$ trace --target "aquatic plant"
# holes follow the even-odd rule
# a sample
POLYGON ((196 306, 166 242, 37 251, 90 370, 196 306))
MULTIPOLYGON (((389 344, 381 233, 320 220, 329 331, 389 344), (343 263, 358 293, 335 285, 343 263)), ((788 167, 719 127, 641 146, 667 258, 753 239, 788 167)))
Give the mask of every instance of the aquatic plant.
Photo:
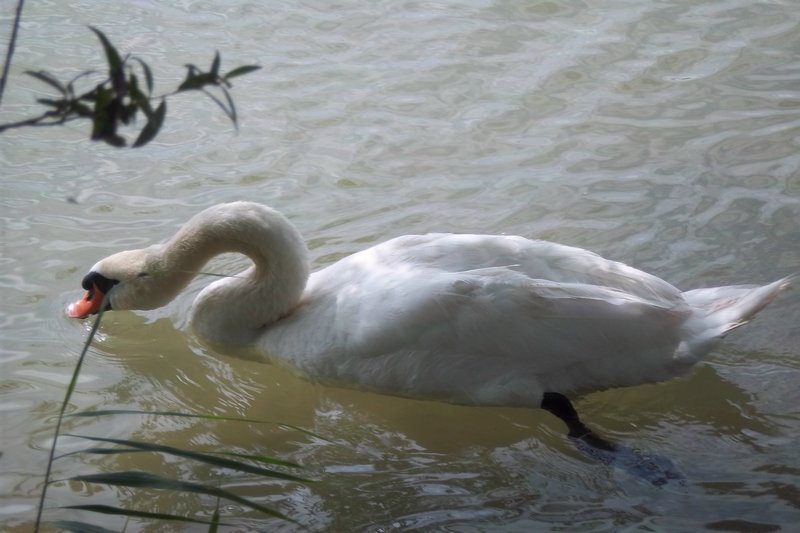
MULTIPOLYGON (((86 354, 97 332, 103 315, 102 310, 97 316, 77 360, 56 421, 55 433, 50 450, 33 532, 39 531, 49 486, 57 481, 52 479, 52 468, 54 461, 78 454, 113 455, 142 452, 163 454, 189 461, 290 482, 309 483, 309 480, 273 467, 292 470, 303 468, 299 464, 273 457, 220 450, 200 451, 138 440, 101 437, 61 432, 66 417, 88 417, 140 415, 220 420, 254 424, 274 424, 326 440, 322 437, 302 428, 282 423, 233 417, 170 411, 108 410, 67 412, 86 354), (56 456, 58 441, 63 436, 83 439, 95 443, 110 444, 114 447, 91 446, 84 449, 56 456)), ((63 480, 94 484, 102 484, 133 489, 153 489, 209 495, 216 498, 216 505, 210 520, 170 513, 159 513, 145 510, 93 504, 60 506, 60 508, 121 517, 149 520, 164 520, 209 525, 209 531, 216 531, 217 526, 226 524, 220 521, 219 500, 227 500, 260 512, 269 517, 276 518, 298 524, 294 520, 275 510, 238 495, 215 484, 178 479, 158 473, 139 471, 120 471, 76 475, 63 480)), ((87 522, 63 519, 49 522, 49 525, 71 532, 104 532, 112 530, 87 522)))

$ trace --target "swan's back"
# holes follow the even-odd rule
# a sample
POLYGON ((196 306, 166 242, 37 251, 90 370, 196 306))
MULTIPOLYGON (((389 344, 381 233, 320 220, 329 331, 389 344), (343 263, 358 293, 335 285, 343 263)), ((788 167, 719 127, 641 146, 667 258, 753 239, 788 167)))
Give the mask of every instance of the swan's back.
POLYGON ((469 234, 428 234, 404 236, 396 238, 347 258, 354 259, 364 254, 369 260, 379 262, 391 268, 399 264, 410 264, 453 273, 491 268, 504 268, 525 274, 532 279, 546 280, 564 283, 575 283, 602 286, 619 289, 644 298, 674 302, 680 299, 680 291, 662 279, 618 262, 606 259, 588 250, 540 240, 533 240, 517 236, 475 235, 469 234))

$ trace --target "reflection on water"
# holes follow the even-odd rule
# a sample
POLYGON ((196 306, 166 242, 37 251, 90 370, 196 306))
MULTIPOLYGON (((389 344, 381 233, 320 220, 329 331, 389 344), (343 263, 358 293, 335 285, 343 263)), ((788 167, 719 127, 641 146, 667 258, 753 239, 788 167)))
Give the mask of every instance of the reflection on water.
MULTIPOLYGON (((0 523, 5 531, 28 531, 41 484, 42 463, 56 412, 88 326, 62 316, 86 269, 103 255, 160 241, 203 206, 242 198, 262 200, 286 213, 306 235, 317 267, 397 234, 436 231, 511 233, 583 246, 657 274, 684 289, 719 284, 769 281, 800 270, 800 126, 799 11, 790 3, 714 2, 485 2, 329 4, 210 2, 108 4, 102 12, 76 1, 28 3, 0 121, 31 115, 31 101, 47 90, 22 71, 48 69, 69 78, 81 69, 98 67, 88 23, 103 29, 121 49, 142 54, 166 88, 186 63, 207 64, 214 47, 230 65, 258 62, 265 68, 235 83, 242 128, 236 134, 211 103, 189 97, 172 100, 164 133, 147 149, 120 151, 85 142, 86 126, 12 131, 1 138, 2 194, 0 405, 0 523)), ((589 462, 568 443, 561 423, 542 411, 458 407, 324 387, 298 379, 289 370, 210 353, 183 330, 186 308, 204 280, 196 280, 188 294, 161 311, 107 314, 72 401, 75 409, 112 408, 189 410, 286 422, 309 428, 330 441, 276 426, 144 417, 115 417, 67 423, 69 431, 117 438, 136 437, 180 446, 215 447, 271 455, 303 463, 313 485, 270 482, 144 453, 109 457, 73 456, 57 461, 55 479, 87 471, 149 468, 190 478, 219 480, 239 493, 281 510, 315 531, 442 530, 459 531, 616 530, 620 529, 762 531, 792 528, 800 507, 798 349, 798 295, 785 294, 748 327, 737 331, 690 376, 673 382, 594 394, 577 402, 586 421, 609 438, 671 458, 688 477, 687 485, 655 488, 613 468, 589 462)), ((214 503, 202 497, 126 491, 60 482, 53 485, 50 507, 78 502, 143 504, 154 510, 208 514, 214 503)), ((259 516, 230 505, 238 530, 265 527, 259 516)), ((241 258, 224 257, 208 268, 231 274, 245 265, 241 258)), ((80 447, 74 439, 61 443, 62 452, 80 447)), ((131 522, 128 531, 156 530, 131 522)), ((49 517, 74 516, 52 509, 49 517)))

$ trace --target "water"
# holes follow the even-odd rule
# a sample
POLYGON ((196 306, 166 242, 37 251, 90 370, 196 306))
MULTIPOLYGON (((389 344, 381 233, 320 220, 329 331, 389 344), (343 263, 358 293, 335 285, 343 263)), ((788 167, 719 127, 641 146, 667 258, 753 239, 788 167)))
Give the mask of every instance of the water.
MULTIPOLYGON (((89 265, 109 253, 160 241, 205 205, 242 198, 259 200, 283 211, 307 235, 316 267, 397 234, 434 231, 511 233, 586 247, 654 273, 685 289, 718 284, 769 281, 800 270, 800 13, 792 1, 535 2, 279 3, 191 1, 94 4, 74 1, 28 3, 0 121, 16 120, 33 114, 33 96, 47 96, 46 88, 21 72, 45 68, 67 79, 84 68, 100 68, 98 48, 86 24, 100 27, 122 51, 132 51, 153 65, 160 93, 179 83, 185 62, 206 66, 218 48, 225 69, 253 62, 265 68, 234 83, 241 124, 237 134, 213 104, 195 95, 170 99, 167 124, 157 141, 145 149, 122 151, 87 142, 87 125, 15 130, 0 137, 3 220, 0 529, 28 532, 34 514, 56 413, 88 327, 63 315, 89 265)), ((188 479, 217 479, 230 489, 278 509, 317 531, 786 530, 800 519, 800 412, 800 319, 798 293, 785 294, 747 327, 737 331, 688 377, 667 383, 594 394, 575 402, 589 424, 612 439, 671 458, 687 476, 687 484, 659 488, 585 459, 566 440, 560 423, 545 412, 470 408, 393 398, 311 384, 282 369, 206 352, 182 327, 185 310, 202 281, 164 311, 107 315, 72 400, 73 410, 107 408, 189 410, 286 422, 309 428, 333 442, 276 427, 124 416, 66 423, 70 432, 117 438, 131 437, 202 449, 218 447, 276 456, 306 464, 310 485, 271 482, 142 453, 114 457, 72 456, 56 461, 54 479, 95 471, 151 468, 188 479)), ((47 519, 88 517, 54 507, 80 503, 113 503, 208 516, 214 505, 209 498, 57 482, 49 491, 47 519)), ((229 504, 224 510, 238 529, 299 530, 229 504)), ((209 268, 231 274, 244 264, 239 257, 224 257, 209 268)), ((62 454, 86 446, 75 438, 63 440, 62 454)), ((133 521, 126 531, 162 531, 133 521)), ((103 526, 121 529, 123 522, 106 517, 103 526)), ((9 10, 3 11, 3 35, 9 34, 9 10)))

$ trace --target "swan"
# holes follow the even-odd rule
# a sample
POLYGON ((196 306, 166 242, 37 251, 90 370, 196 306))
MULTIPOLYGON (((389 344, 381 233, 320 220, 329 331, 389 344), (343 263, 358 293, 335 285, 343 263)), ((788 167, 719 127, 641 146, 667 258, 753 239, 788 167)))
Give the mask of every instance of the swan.
MULTIPOLYGON (((483 406, 542 407, 565 421, 572 436, 596 438, 580 420, 566 395, 661 381, 684 374, 732 330, 744 324, 791 284, 793 275, 763 286, 743 285, 681 291, 660 278, 580 248, 514 236, 435 233, 397 237, 354 254, 311 274, 309 254, 300 232, 280 212, 260 204, 242 201, 211 206, 193 217, 167 243, 117 253, 97 262, 83 279, 84 298, 68 307, 68 316, 81 319, 104 310, 146 310, 161 307, 176 296, 214 255, 234 251, 248 256, 254 264, 240 274, 215 281, 199 292, 190 310, 192 328, 199 338, 216 347, 255 345, 264 360, 285 362, 311 380, 401 396, 483 406)), ((598 447, 611 446, 598 438, 598 447)))

